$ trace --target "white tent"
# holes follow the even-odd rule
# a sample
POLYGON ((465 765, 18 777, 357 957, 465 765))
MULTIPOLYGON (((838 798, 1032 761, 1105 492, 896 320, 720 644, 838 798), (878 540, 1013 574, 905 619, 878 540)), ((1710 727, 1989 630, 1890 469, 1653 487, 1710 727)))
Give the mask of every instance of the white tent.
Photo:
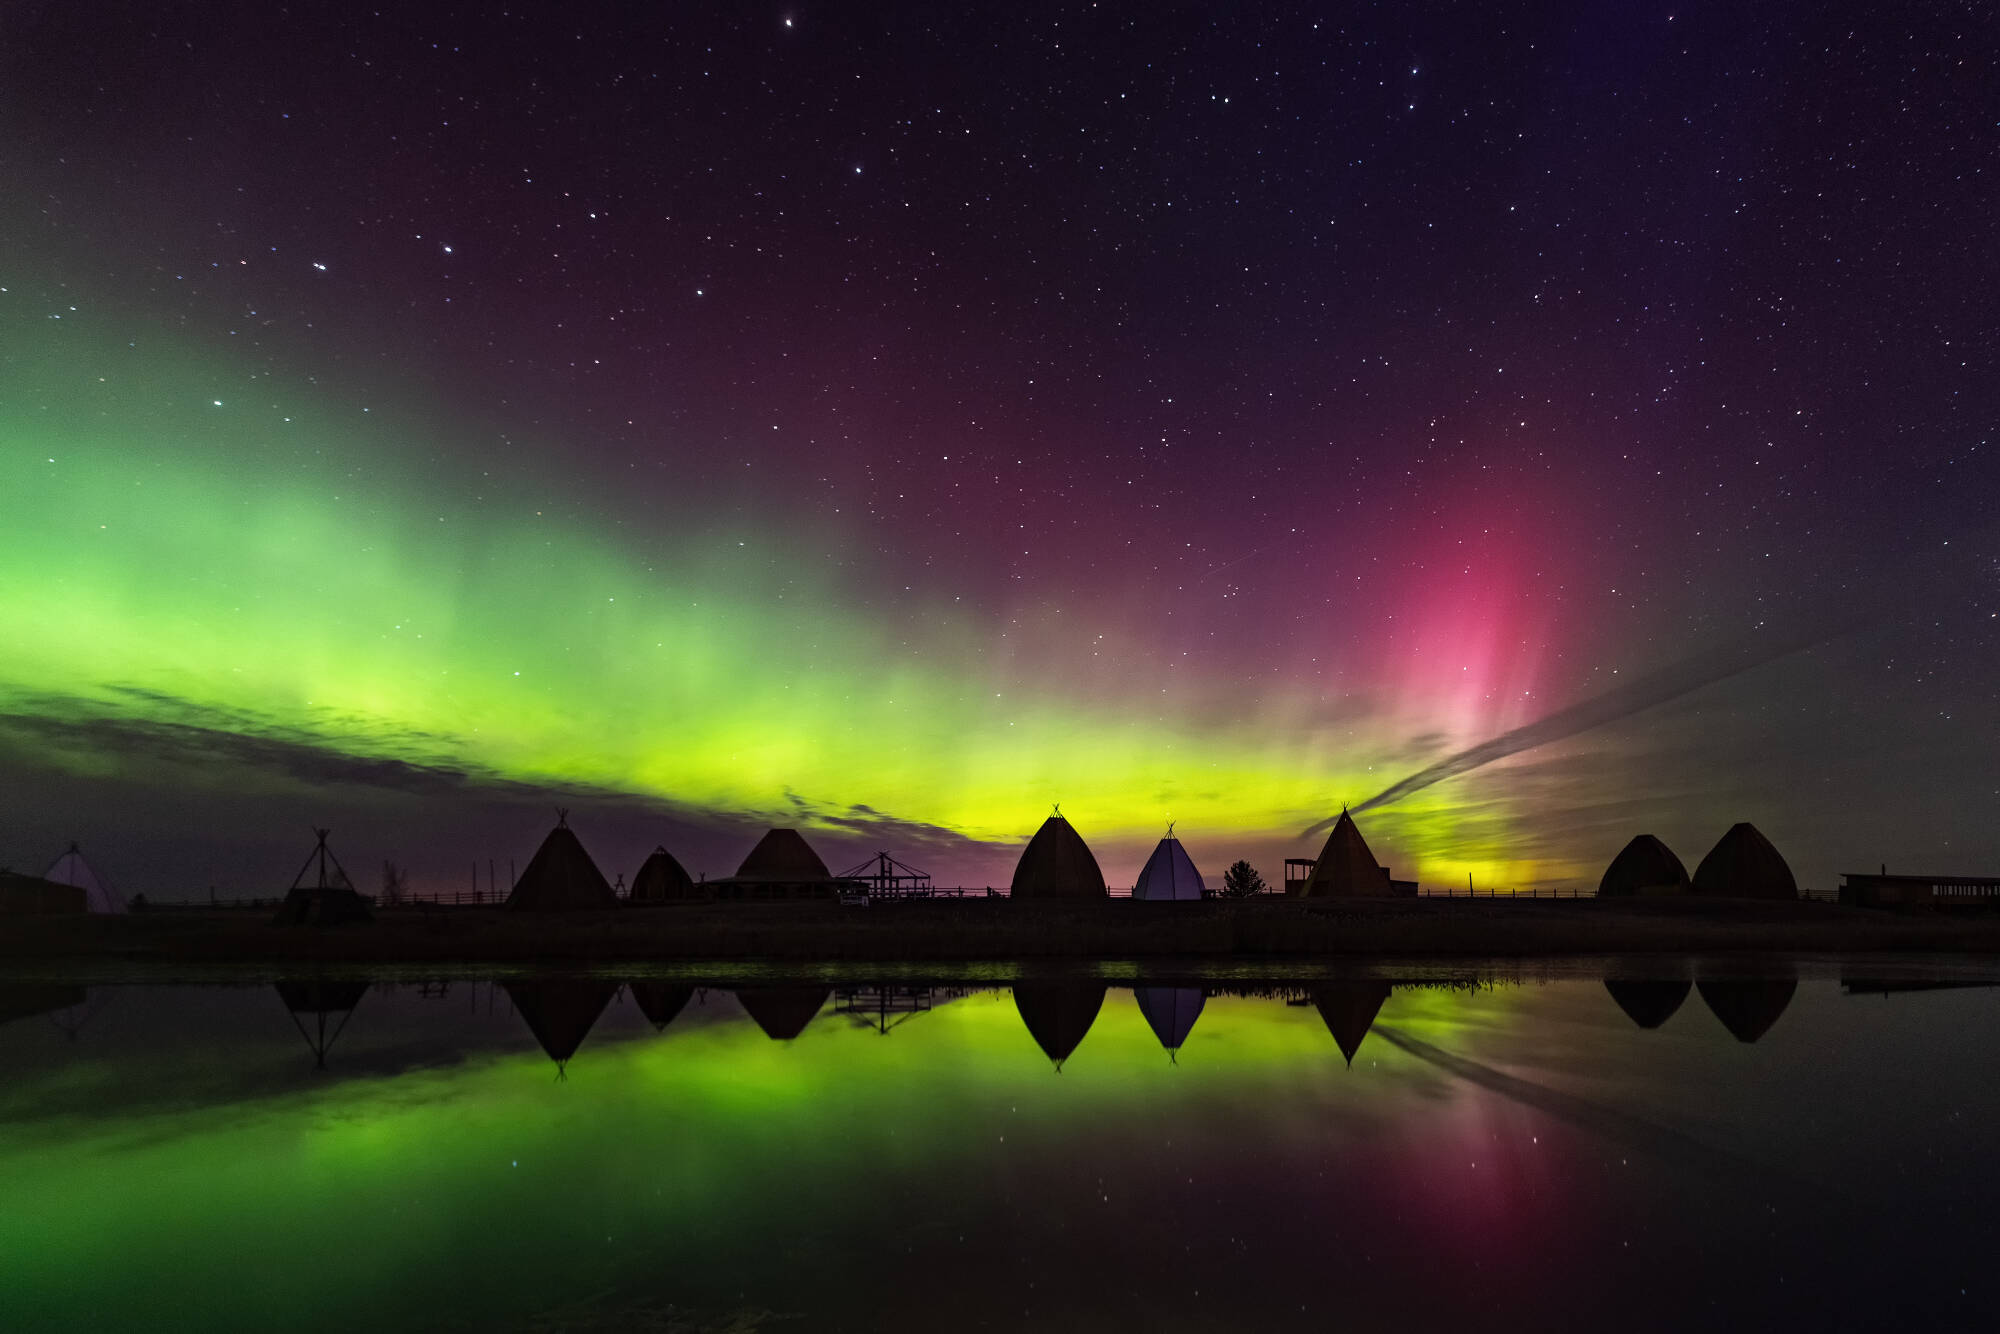
POLYGON ((1206 888, 1204 881, 1180 842, 1171 836, 1171 829, 1169 835, 1160 842, 1139 875, 1132 893, 1134 899, 1161 900, 1185 900, 1202 898, 1206 888))
POLYGON ((128 911, 125 899, 110 883, 98 874, 81 852, 79 846, 73 842, 65 853, 48 869, 43 878, 54 883, 82 888, 85 892, 87 911, 92 913, 119 914, 128 911))

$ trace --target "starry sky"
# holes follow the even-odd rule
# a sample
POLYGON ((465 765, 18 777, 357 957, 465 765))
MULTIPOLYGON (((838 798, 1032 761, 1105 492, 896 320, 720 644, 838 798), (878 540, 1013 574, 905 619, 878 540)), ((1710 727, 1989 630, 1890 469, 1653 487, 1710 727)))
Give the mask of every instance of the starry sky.
POLYGON ((447 890, 487 858, 524 862, 560 804, 612 875, 664 842, 693 870, 726 875, 768 823, 800 823, 838 870, 883 847, 953 883, 1004 883, 1020 845, 1056 801, 1125 885, 1170 819, 1205 872, 1315 852, 1303 829, 1454 753, 1610 693, 1629 708, 1368 812, 1364 832, 1399 877, 1507 888, 1588 883, 1633 833, 1657 832, 1692 866, 1731 822, 1755 820, 1815 889, 1865 868, 2000 873, 2000 600, 1996 30, 1976 8, 1839 5, 1143 6, 600 7, 44 4, 0 15, 0 761, 9 793, 0 861, 36 871, 76 837, 127 890, 283 887, 322 823, 364 883, 386 857, 447 890))

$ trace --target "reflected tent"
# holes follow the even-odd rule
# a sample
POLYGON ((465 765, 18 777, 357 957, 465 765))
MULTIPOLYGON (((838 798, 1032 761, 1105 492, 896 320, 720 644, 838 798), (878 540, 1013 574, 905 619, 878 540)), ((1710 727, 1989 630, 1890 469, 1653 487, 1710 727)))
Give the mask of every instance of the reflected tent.
POLYGON ((1354 980, 1323 983, 1313 987, 1310 992, 1314 1005, 1349 1066, 1392 990, 1389 982, 1377 980, 1354 980))
POLYGON ((662 983, 633 981, 626 984, 628 992, 637 1006, 657 1031, 663 1030, 685 1007, 694 995, 694 987, 662 983))
POLYGON ((618 991, 618 983, 585 978, 504 982, 503 989, 545 1053, 557 1064, 559 1077, 566 1074, 566 1065, 618 991))
POLYGON ((1107 988, 1099 982, 1024 982, 1015 984, 1013 992, 1017 1010, 1033 1038, 1059 1071, 1087 1034, 1101 1008, 1107 988))
POLYGON ((279 980, 274 986, 279 997, 314 1056, 316 1069, 325 1070, 328 1053, 371 984, 366 981, 335 981, 315 978, 279 980), (340 1016, 329 1033, 329 1022, 334 1015, 340 1016), (309 1015, 313 1021, 310 1029, 306 1021, 309 1015))
POLYGON ((1702 979, 1697 985, 1700 995, 1712 1013, 1740 1043, 1755 1043, 1773 1026, 1791 1002, 1797 987, 1796 977, 1754 979, 1702 979))
POLYGON ((831 994, 829 986, 798 986, 794 987, 762 987, 737 989, 735 994, 740 1004, 762 1031, 771 1039, 785 1041, 796 1038, 817 1015, 831 994))
POLYGON ((1687 979, 1634 980, 1606 979, 1604 985, 1613 1000, 1632 1022, 1642 1029, 1651 1030, 1660 1027, 1679 1009, 1692 987, 1687 979))
POLYGON ((1133 994, 1139 1008, 1162 1046, 1174 1057, 1189 1035, 1204 1006, 1205 998, 1201 987, 1138 986, 1134 988, 1133 994))

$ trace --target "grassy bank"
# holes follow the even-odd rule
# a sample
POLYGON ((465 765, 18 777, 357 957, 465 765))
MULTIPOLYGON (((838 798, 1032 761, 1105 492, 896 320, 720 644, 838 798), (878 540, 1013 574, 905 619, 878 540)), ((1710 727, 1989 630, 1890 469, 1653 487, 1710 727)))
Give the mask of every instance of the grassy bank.
POLYGON ((969 961, 1050 958, 1172 958, 1229 960, 1404 956, 1529 957, 1545 955, 1752 952, 1836 954, 1870 952, 2000 954, 2000 915, 1898 915, 1813 902, 1778 903, 1708 900, 1390 900, 1333 902, 1272 899, 1183 903, 1016 904, 1005 900, 913 901, 847 908, 831 903, 677 905, 570 914, 521 914, 497 909, 381 910, 373 923, 328 929, 272 926, 264 913, 183 910, 116 917, 28 917, 0 920, 0 960, 43 963, 65 960, 212 963, 264 962, 570 964, 689 961, 969 961))

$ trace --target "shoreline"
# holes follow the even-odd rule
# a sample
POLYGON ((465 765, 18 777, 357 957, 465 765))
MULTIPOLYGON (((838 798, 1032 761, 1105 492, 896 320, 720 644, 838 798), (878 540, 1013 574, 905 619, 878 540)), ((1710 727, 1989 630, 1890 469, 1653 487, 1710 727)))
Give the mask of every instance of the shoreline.
POLYGON ((1636 955, 1792 954, 1796 955, 1943 954, 2000 956, 2000 914, 1892 913, 1826 903, 1704 899, 1426 900, 1274 900, 1015 904, 1007 900, 878 902, 862 909, 829 903, 691 903, 571 913, 524 913, 493 907, 436 909, 382 908, 370 923, 324 928, 273 925, 264 911, 182 909, 107 917, 74 915, 0 918, 0 969, 129 964, 258 965, 480 965, 997 963, 1043 960, 1186 960, 1212 964, 1267 962, 1357 962, 1394 957, 1515 959, 1636 955))

